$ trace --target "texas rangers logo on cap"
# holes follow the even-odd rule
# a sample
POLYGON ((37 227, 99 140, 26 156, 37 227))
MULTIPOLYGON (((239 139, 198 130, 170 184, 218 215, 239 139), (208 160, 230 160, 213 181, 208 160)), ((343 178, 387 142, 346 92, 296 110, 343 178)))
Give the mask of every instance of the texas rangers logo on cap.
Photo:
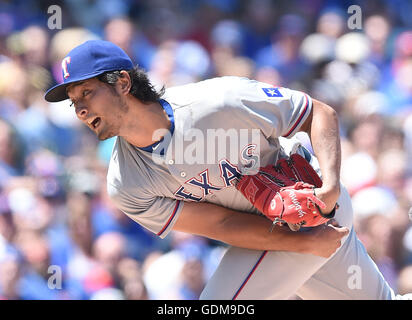
POLYGON ((68 71, 68 65, 71 61, 71 60, 70 56, 68 56, 63 59, 61 64, 62 68, 63 76, 64 79, 67 79, 70 75, 68 71))

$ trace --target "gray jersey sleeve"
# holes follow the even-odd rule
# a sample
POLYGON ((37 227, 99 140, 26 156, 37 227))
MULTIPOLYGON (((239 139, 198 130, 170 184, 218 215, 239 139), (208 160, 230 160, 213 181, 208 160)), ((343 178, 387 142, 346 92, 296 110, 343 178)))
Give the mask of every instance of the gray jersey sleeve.
POLYGON ((164 197, 157 197, 147 198, 134 194, 130 193, 123 189, 120 189, 108 183, 108 193, 111 199, 118 208, 133 220, 154 233, 161 238, 163 238, 170 232, 180 213, 183 207, 183 203, 182 201, 164 197))
POLYGON ((107 175, 107 190, 108 194, 115 206, 133 220, 162 238, 163 238, 169 233, 177 219, 183 207, 183 202, 169 197, 160 196, 153 191, 157 189, 162 189, 162 185, 154 180, 154 172, 149 173, 146 165, 134 150, 133 147, 121 138, 117 137, 113 150, 107 175))
POLYGON ((300 128, 310 114, 312 107, 312 100, 309 95, 299 91, 281 87, 274 87, 268 84, 244 78, 235 78, 230 81, 231 87, 225 95, 225 99, 226 103, 239 106, 243 109, 243 113, 247 121, 253 121, 252 126, 261 129, 265 136, 275 138, 282 137, 289 138, 299 131, 300 128))

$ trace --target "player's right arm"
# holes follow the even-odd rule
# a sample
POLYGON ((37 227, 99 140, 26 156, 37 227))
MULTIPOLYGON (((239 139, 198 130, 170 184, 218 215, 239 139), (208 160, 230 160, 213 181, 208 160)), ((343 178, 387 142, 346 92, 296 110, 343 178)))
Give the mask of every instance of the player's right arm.
MULTIPOLYGON (((108 182, 108 194, 115 205, 129 217, 158 236, 164 238, 171 230, 175 230, 214 239, 230 245, 247 249, 278 251, 284 251, 313 254, 318 256, 327 257, 331 256, 341 245, 341 240, 348 232, 347 228, 337 228, 330 226, 322 226, 314 228, 307 232, 293 232, 287 227, 275 226, 271 232, 272 221, 263 216, 237 211, 207 202, 188 202, 165 197, 156 197, 140 189, 120 188, 108 182)), ((127 173, 133 174, 133 171, 127 173)))
POLYGON ((276 227, 270 232, 272 222, 264 217, 253 214, 236 211, 213 204, 204 202, 200 203, 186 201, 178 218, 173 227, 173 230, 194 234, 221 241, 230 245, 248 249, 279 251, 287 251, 312 254, 324 257, 329 257, 340 247, 342 238, 349 233, 348 228, 337 228, 330 225, 317 227, 307 232, 295 232, 291 231, 286 227, 276 227))

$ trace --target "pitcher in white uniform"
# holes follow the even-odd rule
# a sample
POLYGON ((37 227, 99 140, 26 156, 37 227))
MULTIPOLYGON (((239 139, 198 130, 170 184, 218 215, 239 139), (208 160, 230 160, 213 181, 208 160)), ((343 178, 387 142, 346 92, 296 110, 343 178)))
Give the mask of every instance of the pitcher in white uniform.
POLYGON ((133 65, 132 61, 120 48, 109 42, 97 40, 87 42, 75 48, 62 61, 64 82, 50 89, 44 98, 51 102, 71 99, 77 116, 102 140, 117 136, 107 174, 108 193, 118 208, 135 221, 163 239, 173 229, 222 241, 230 246, 201 295, 201 299, 286 299, 294 294, 304 299, 393 299, 398 298, 385 280, 357 237, 352 225, 353 217, 350 196, 339 180, 340 162, 340 146, 337 114, 332 108, 304 93, 239 77, 223 77, 167 89, 157 93, 143 71, 133 65), (272 226, 272 222, 256 210, 234 186, 242 172, 272 163, 291 153, 298 153, 305 157, 322 177, 323 184, 315 193, 326 205, 325 212, 331 211, 337 202, 339 206, 335 214, 336 225, 328 224, 313 228, 302 228, 295 233, 286 226, 272 226), (293 136, 299 131, 306 132, 310 137, 315 155, 311 155, 293 136), (353 270, 358 272, 357 283, 353 284, 353 270))

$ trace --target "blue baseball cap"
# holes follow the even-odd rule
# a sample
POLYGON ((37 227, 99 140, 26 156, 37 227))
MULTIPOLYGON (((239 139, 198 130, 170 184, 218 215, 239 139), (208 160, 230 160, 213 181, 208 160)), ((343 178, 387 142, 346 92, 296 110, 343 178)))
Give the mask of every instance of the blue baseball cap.
POLYGON ((122 70, 131 70, 134 66, 128 55, 118 46, 108 41, 100 40, 90 40, 72 49, 62 61, 62 65, 63 83, 57 85, 49 89, 45 95, 45 100, 52 102, 58 102, 69 98, 66 92, 66 87, 70 84, 79 81, 89 79, 109 71, 122 70))

